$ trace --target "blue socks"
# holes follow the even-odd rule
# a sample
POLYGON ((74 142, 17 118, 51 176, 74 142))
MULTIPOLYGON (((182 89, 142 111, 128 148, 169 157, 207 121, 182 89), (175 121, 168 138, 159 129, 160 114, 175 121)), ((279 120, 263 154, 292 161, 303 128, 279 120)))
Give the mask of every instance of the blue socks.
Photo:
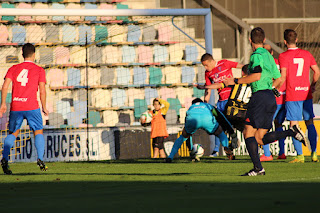
POLYGON ((302 149, 302 143, 294 138, 292 136, 292 142, 293 140, 294 147, 297 153, 297 155, 302 155, 303 154, 302 149))
POLYGON ((39 134, 35 136, 35 146, 37 151, 38 159, 41 159, 39 160, 43 161, 44 153, 44 142, 45 144, 43 134, 39 134))
POLYGON ((263 145, 264 155, 267 157, 271 156, 271 154, 269 144, 265 145, 263 145))
POLYGON ((310 142, 311 147, 311 151, 314 152, 316 151, 317 145, 317 134, 314 124, 311 124, 307 126, 308 132, 308 138, 310 142))
POLYGON ((220 139, 216 136, 212 135, 208 136, 210 137, 210 141, 213 140, 214 142, 214 146, 213 151, 219 152, 220 144, 220 139), (213 138, 215 139, 212 139, 213 138))
POLYGON ((13 147, 16 137, 14 135, 10 134, 5 138, 4 145, 3 154, 3 158, 8 161, 8 158, 12 147, 13 147))
MULTIPOLYGON (((220 147, 220 143, 221 143, 223 147, 228 147, 229 143, 229 141, 225 133, 223 132, 221 132, 217 137, 216 135, 216 139, 220 140, 219 141, 219 145, 220 147)), ((219 152, 219 148, 218 146, 218 150, 219 152)))
MULTIPOLYGON (((278 140, 279 144, 279 154, 278 154, 279 156, 283 154, 284 154, 285 150, 285 139, 287 138, 283 138, 278 140)), ((283 131, 282 127, 278 127, 277 129, 276 127, 276 131, 283 131)))
POLYGON ((170 154, 168 158, 173 159, 174 155, 177 153, 183 142, 187 140, 187 138, 184 138, 182 134, 181 134, 179 138, 175 141, 170 154))

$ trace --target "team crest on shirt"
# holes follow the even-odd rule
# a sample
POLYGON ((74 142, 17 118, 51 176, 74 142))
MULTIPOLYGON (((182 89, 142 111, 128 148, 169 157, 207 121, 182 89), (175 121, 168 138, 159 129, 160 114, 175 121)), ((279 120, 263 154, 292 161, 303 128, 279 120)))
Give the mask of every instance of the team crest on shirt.
POLYGON ((219 73, 216 73, 214 74, 215 78, 219 78, 219 73))
POLYGON ((218 70, 221 71, 221 67, 218 67, 218 70))

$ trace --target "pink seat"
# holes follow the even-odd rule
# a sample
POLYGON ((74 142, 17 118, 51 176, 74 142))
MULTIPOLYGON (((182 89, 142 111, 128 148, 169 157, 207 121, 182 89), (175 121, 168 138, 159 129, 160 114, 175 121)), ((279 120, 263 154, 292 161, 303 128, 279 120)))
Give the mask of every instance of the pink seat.
POLYGON ((153 63, 153 52, 151 47, 149 46, 139 46, 138 49, 138 62, 141 63, 153 63))
POLYGON ((45 41, 45 33, 44 28, 38 25, 31 25, 26 27, 26 36, 27 42, 34 43, 39 43, 45 41))
MULTIPOLYGON (((32 7, 32 5, 31 4, 23 3, 19 3, 17 7, 15 8, 26 9, 31 9, 32 7)), ((31 16, 18 16, 18 20, 21 21, 31 21, 33 20, 31 16)))
MULTIPOLYGON (((48 4, 46 3, 41 3, 37 2, 33 7, 33 8, 38 9, 48 9, 48 4)), ((49 17, 47 16, 35 16, 35 20, 38 21, 45 21, 49 20, 49 17)))
POLYGON ((193 97, 186 97, 184 101, 184 106, 188 111, 189 108, 192 104, 192 100, 196 98, 193 97))
POLYGON ((47 75, 47 79, 48 83, 51 87, 63 86, 64 78, 64 74, 62 70, 60 69, 50 69, 47 75))
POLYGON ((158 39, 160 41, 170 41, 172 34, 172 30, 171 26, 163 24, 159 26, 158 29, 159 36, 158 39))
MULTIPOLYGON (((101 3, 99 7, 99 9, 113 9, 113 5, 112 4, 102 3, 101 3)), ((112 16, 101 16, 100 19, 101 21, 105 21, 112 20, 112 16)))
POLYGON ((160 98, 166 100, 169 98, 176 98, 176 96, 175 92, 173 88, 161 88, 159 94, 160 94, 160 98))
POLYGON ((54 51, 56 60, 56 64, 65 64, 69 63, 70 53, 69 54, 69 49, 66 47, 57 47, 54 51))
POLYGON ((0 28, 0 33, 1 31, 0 36, 0 43, 7 43, 8 41, 9 33, 7 27, 5 25, 1 25, 0 28))

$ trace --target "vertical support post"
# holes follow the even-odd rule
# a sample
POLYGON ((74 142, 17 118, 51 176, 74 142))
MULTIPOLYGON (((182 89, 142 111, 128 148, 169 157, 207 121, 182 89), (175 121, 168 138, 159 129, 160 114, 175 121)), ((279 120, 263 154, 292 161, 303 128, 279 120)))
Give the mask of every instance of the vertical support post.
POLYGON ((206 52, 212 54, 213 45, 212 42, 212 24, 211 20, 212 20, 211 12, 209 12, 209 13, 205 15, 205 42, 206 52))
POLYGON ((87 152, 87 158, 88 162, 90 160, 89 155, 90 155, 89 148, 89 93, 89 84, 88 77, 89 79, 88 68, 88 48, 87 31, 86 34, 86 40, 85 44, 86 48, 86 57, 85 61, 86 65, 86 92, 87 108, 87 112, 86 117, 87 115, 86 121, 87 119, 86 124, 87 136, 86 140, 87 152))

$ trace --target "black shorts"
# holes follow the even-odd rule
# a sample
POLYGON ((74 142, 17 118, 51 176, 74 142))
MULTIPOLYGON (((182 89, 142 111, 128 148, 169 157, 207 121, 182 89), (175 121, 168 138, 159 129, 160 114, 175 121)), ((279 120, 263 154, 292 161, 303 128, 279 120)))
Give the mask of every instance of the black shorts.
POLYGON ((157 138, 153 138, 152 142, 153 148, 165 149, 164 148, 164 137, 155 137, 157 138))
POLYGON ((260 129, 271 129, 272 125, 273 119, 274 114, 277 108, 276 100, 272 90, 263 90, 253 93, 248 104, 248 107, 245 121, 247 125, 251 125, 253 128, 260 129))

